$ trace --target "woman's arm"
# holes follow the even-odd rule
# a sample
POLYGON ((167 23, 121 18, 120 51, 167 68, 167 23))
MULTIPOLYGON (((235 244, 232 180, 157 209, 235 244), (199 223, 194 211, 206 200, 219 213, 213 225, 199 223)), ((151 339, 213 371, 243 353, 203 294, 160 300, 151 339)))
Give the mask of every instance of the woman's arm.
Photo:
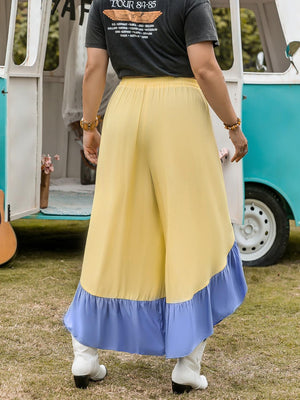
MULTIPOLYGON (((88 48, 87 51, 88 57, 83 82, 83 120, 87 122, 91 122, 95 121, 104 91, 105 87, 108 58, 107 51, 103 49, 93 48, 88 48)), ((92 130, 84 131, 83 138, 83 147, 86 158, 94 164, 97 164, 98 152, 100 144, 100 135, 96 127, 92 130)))
MULTIPOLYGON (((237 117, 230 100, 224 77, 215 57, 212 42, 202 42, 188 46, 187 50, 192 70, 197 81, 203 93, 211 107, 222 121, 229 125, 234 125, 237 121, 237 117)), ((244 157, 248 150, 247 141, 240 128, 238 128, 229 131, 230 137, 235 147, 236 151, 231 161, 236 161, 237 162, 244 157)))

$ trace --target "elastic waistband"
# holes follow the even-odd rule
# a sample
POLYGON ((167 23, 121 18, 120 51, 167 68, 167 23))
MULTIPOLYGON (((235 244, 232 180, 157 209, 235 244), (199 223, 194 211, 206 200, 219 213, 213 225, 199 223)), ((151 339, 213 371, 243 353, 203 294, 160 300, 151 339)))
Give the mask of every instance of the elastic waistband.
POLYGON ((185 86, 194 87, 199 89, 199 86, 195 78, 181 77, 175 77, 168 76, 164 77, 123 77, 120 83, 120 86, 133 87, 137 88, 138 87, 144 88, 145 87, 180 87, 185 86))

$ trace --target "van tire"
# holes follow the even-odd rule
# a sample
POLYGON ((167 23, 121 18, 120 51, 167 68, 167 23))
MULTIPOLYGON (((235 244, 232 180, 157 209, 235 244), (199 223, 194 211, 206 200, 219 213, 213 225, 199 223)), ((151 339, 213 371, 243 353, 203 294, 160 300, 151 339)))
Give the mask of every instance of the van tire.
POLYGON ((288 244, 290 227, 289 226, 289 220, 285 211, 282 199, 274 192, 262 186, 253 184, 247 184, 245 190, 245 216, 244 225, 235 225, 234 227, 236 238, 240 251, 243 265, 248 266, 266 266, 276 264, 280 258, 284 255, 288 244))

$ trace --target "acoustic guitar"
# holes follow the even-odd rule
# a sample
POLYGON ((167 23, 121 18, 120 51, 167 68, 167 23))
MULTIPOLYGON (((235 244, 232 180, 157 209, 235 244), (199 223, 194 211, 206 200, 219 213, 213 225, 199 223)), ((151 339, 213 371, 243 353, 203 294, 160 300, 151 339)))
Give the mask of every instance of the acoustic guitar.
POLYGON ((5 222, 4 217, 4 192, 0 189, 0 266, 6 263, 15 255, 17 247, 17 241, 16 236, 12 227, 9 222, 5 222))

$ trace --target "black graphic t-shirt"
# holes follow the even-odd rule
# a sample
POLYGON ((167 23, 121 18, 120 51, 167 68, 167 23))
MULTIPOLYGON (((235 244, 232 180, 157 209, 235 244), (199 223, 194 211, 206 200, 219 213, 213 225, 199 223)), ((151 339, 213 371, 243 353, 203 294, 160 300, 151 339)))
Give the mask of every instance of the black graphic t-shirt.
POLYGON ((199 42, 212 41, 214 45, 218 45, 218 39, 209 0, 147 0, 143 1, 135 0, 93 0, 89 16, 86 39, 86 47, 107 49, 112 65, 120 78, 127 76, 160 76, 193 77, 187 54, 187 46, 199 42))

